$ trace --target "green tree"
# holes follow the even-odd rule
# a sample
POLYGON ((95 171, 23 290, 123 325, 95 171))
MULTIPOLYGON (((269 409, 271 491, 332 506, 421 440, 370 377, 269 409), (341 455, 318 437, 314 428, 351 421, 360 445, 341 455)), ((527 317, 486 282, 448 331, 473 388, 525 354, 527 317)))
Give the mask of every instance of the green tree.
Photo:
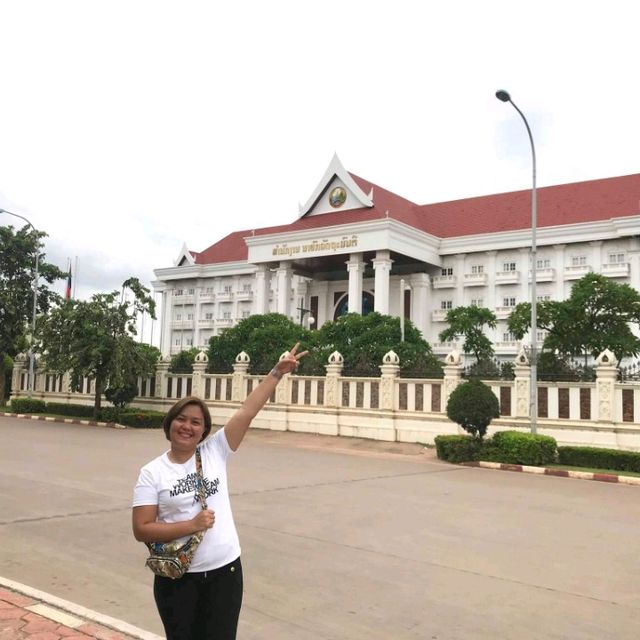
POLYGON ((123 375, 116 377, 111 377, 109 381, 109 385, 105 390, 104 394, 107 400, 113 404, 117 409, 121 410, 135 398, 139 394, 138 381, 138 375, 148 375, 152 374, 161 355, 160 349, 152 345, 141 343, 134 343, 133 348, 136 352, 133 361, 133 365, 128 372, 123 372, 123 375))
POLYGON ((171 360, 169 370, 172 373, 183 373, 188 374, 192 373, 194 361, 200 350, 196 346, 188 350, 183 350, 171 357, 171 360))
POLYGON ((45 365, 50 371, 71 372, 71 388, 79 390, 83 376, 91 377, 95 382, 94 414, 98 419, 102 394, 108 386, 114 389, 124 389, 140 376, 149 376, 153 371, 153 352, 142 348, 135 342, 137 314, 148 313, 155 319, 155 304, 147 289, 135 278, 131 278, 123 283, 121 292, 95 294, 89 301, 65 300, 42 321, 37 331, 38 348, 43 354, 45 365), (126 295, 131 292, 133 298, 130 302, 126 295))
MULTIPOLYGON (((209 363, 208 371, 220 373, 231 372, 236 356, 244 350, 251 358, 250 369, 253 373, 266 373, 272 368, 282 353, 290 348, 296 341, 300 341, 305 349, 312 349, 314 342, 311 336, 316 332, 310 331, 295 323, 282 314, 273 313, 267 314, 252 315, 221 334, 210 339, 208 351, 209 363)), ((299 374, 306 374, 311 370, 308 356, 300 360, 299 374)))
POLYGON ((499 401, 490 388, 478 379, 473 379, 457 386, 450 396, 447 405, 447 415, 449 419, 457 423, 466 431, 476 438, 482 440, 492 419, 499 417, 500 413, 499 401))
MULTIPOLYGON (((46 237, 46 233, 34 230, 27 225, 17 231, 11 226, 0 226, 0 362, 4 362, 5 355, 14 356, 28 347, 28 337, 31 332, 34 293, 33 289, 36 252, 39 257, 39 273, 36 310, 38 314, 47 313, 51 305, 60 297, 47 286, 65 275, 60 269, 44 260, 43 245, 42 239, 46 237)), ((0 389, 5 389, 5 368, 0 366, 0 389)), ((4 404, 4 394, 0 392, 0 405, 4 404)))
POLYGON ((439 339, 443 342, 452 341, 460 337, 464 337, 463 351, 474 355, 477 362, 488 360, 494 356, 493 342, 485 335, 485 327, 494 328, 498 325, 495 314, 487 308, 475 306, 453 308, 447 312, 446 320, 449 326, 439 334, 439 339))
MULTIPOLYGON (((566 300, 545 302, 538 305, 538 328, 548 331, 542 349, 557 353, 561 356, 583 356, 586 363, 588 356, 597 357, 606 347, 614 352, 619 359, 640 354, 640 338, 634 335, 630 325, 640 323, 640 293, 626 284, 620 284, 602 275, 589 273, 574 284, 570 296, 566 300)), ((517 306, 508 321, 509 328, 520 340, 530 328, 530 304, 524 303, 517 306)))

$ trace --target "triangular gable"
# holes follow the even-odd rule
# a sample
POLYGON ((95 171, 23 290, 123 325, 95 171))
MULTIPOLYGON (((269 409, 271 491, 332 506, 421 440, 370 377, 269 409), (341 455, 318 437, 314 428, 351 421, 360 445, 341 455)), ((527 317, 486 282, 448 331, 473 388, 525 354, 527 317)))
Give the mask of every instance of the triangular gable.
POLYGON ((299 218, 316 215, 354 209, 369 208, 373 206, 373 187, 368 195, 360 188, 344 167, 335 153, 321 180, 306 204, 300 207, 299 218))
POLYGON ((174 262, 174 266, 180 266, 193 265, 195 264, 194 253, 188 250, 186 243, 183 243, 182 248, 177 258, 174 262))

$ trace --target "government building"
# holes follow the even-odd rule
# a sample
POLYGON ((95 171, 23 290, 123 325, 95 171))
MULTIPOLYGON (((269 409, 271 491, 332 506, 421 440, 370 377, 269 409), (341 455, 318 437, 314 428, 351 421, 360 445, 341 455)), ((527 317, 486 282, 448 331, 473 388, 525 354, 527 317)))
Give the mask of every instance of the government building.
POLYGON ((516 304, 530 301, 531 278, 536 277, 536 298, 562 300, 568 296, 573 282, 592 271, 640 289, 640 174, 538 188, 537 256, 534 270, 530 266, 531 226, 531 190, 527 190, 424 205, 417 204, 346 171, 335 155, 318 185, 291 224, 234 232, 200 252, 183 248, 173 266, 155 269, 154 291, 161 296, 161 351, 165 355, 196 347, 206 347, 210 338, 251 315, 278 312, 306 326, 318 327, 348 312, 365 313, 373 311, 411 319, 437 354, 443 355, 460 344, 439 342, 438 334, 446 327, 446 312, 454 307, 476 305, 494 310, 499 326, 488 333, 500 358, 513 358, 521 346, 509 332, 505 321, 516 304))

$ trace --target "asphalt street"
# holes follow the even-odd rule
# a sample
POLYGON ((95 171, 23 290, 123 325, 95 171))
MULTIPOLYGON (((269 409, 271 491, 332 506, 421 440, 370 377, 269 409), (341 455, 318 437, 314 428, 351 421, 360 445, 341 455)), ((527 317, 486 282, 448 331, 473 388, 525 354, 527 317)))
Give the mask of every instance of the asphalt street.
MULTIPOLYGON (((232 502, 243 551, 246 590, 238 640, 469 640, 499 639, 636 640, 640 635, 640 535, 640 487, 619 485, 454 466, 435 460, 417 445, 398 445, 309 435, 252 431, 230 463, 232 502)), ((157 633, 162 632, 151 594, 152 574, 144 567, 145 549, 130 533, 130 496, 140 467, 168 447, 162 431, 107 428, 0 418, 0 575, 157 633)))

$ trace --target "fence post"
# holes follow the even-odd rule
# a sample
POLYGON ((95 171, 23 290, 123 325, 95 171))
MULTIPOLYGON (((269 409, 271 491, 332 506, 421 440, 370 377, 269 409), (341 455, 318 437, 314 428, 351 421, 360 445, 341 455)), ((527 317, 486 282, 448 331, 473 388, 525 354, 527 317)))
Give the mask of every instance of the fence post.
POLYGON ((246 377, 250 362, 250 357, 246 352, 242 351, 236 357, 233 365, 232 386, 232 390, 231 397, 232 401, 241 402, 246 398, 246 377))
POLYGON ((613 423, 615 420, 614 404, 615 384, 617 380, 618 372, 617 366, 618 361, 613 353, 606 348, 596 359, 596 388, 598 413, 597 418, 598 422, 606 422, 613 423))
POLYGON ((442 409, 446 414, 446 409, 450 395, 461 382, 462 378, 463 365, 461 360, 460 353, 456 350, 452 350, 445 358, 443 389, 444 393, 442 398, 443 404, 442 409))
POLYGON ((12 377, 12 395, 15 395, 22 391, 21 380, 22 382, 22 374, 27 372, 27 358, 25 354, 19 354, 14 358, 14 363, 12 377))
POLYGON ((203 377, 209 360, 207 355, 202 349, 196 356, 192 368, 192 385, 191 394, 199 398, 203 398, 204 392, 204 379, 203 377))
POLYGON ((47 372, 42 369, 42 361, 40 357, 36 356, 35 358, 34 383, 34 392, 45 393, 45 378, 47 372))
MULTIPOLYGON (((290 400, 290 387, 291 389, 290 375, 285 375, 277 386, 275 394, 275 402, 279 404, 289 404, 290 400)), ((279 362, 283 360, 289 356, 289 351, 284 351, 279 358, 279 362)))
POLYGON ((339 383, 339 379, 341 376, 344 364, 344 360, 342 355, 338 351, 334 351, 328 358, 328 364, 325 366, 326 374, 324 396, 324 406, 332 407, 336 407, 340 406, 340 399, 338 395, 339 383))
POLYGON ((399 366, 400 361, 398 355, 392 350, 383 355, 383 364, 379 366, 381 372, 380 391, 380 409, 392 410, 395 409, 395 386, 400 367, 399 366))
POLYGON ((165 398, 167 390, 167 379, 168 371, 171 361, 171 356, 163 356, 158 361, 156 365, 156 374, 155 393, 154 397, 159 398, 165 398))
POLYGON ((530 391, 531 369, 529 361, 524 348, 521 348, 515 359, 514 373, 515 375, 515 417, 519 417, 528 418, 530 414, 530 391))

